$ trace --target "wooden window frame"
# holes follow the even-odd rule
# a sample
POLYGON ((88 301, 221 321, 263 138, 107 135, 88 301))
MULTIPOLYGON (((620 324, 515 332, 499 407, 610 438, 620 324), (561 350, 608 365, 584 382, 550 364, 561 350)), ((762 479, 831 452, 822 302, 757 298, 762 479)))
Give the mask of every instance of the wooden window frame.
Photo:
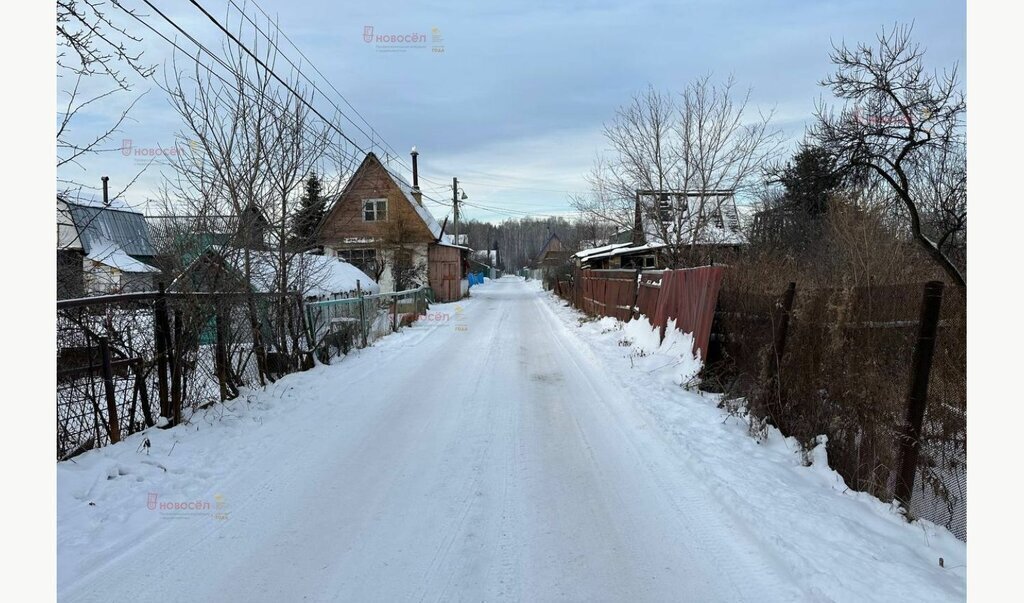
POLYGON ((362 217, 364 222, 383 222, 388 220, 388 202, 387 198, 370 198, 362 200, 362 209, 361 207, 362 217), (366 217, 372 213, 373 219, 366 217), (383 211, 381 211, 381 205, 383 205, 383 211))

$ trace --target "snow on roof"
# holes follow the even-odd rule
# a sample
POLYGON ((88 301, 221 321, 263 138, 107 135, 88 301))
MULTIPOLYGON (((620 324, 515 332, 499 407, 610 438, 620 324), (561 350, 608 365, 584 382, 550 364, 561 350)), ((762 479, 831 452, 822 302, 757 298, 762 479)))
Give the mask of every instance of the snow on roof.
POLYGON ((581 250, 572 255, 571 257, 582 259, 606 252, 617 248, 630 246, 632 243, 616 243, 590 249, 581 250))
MULTIPOLYGON (((443 234, 439 239, 436 244, 447 247, 451 247, 473 251, 468 245, 460 245, 455 243, 455 237, 451 234, 443 234)), ((460 240, 463 239, 463 235, 459 235, 460 240)))
POLYGON ((133 258, 114 242, 109 241, 94 241, 89 252, 86 257, 90 260, 119 270, 128 273, 153 273, 160 272, 159 269, 133 258))
POLYGON ((435 239, 440 239, 442 232, 441 227, 429 211, 417 201, 413 194, 414 190, 402 177, 394 172, 386 166, 384 166, 385 170, 402 192, 405 197, 421 219, 426 225, 435 239))
POLYGON ((492 265, 497 261, 497 250, 491 249, 486 249, 482 250, 474 251, 471 255, 474 260, 492 265))
MULTIPOLYGON (((299 290, 305 297, 319 297, 352 292, 357 289, 357 281, 362 291, 369 294, 380 293, 380 287, 375 281, 355 266, 339 258, 305 253, 291 255, 288 259, 288 290, 299 290)), ((280 257, 274 252, 250 250, 251 283, 256 292, 273 292, 279 290, 280 272, 279 274, 280 257)), ((222 246, 217 252, 235 269, 241 271, 244 260, 244 249, 222 246)))
POLYGON ((665 245, 661 243, 648 243, 637 246, 633 246, 629 244, 618 244, 607 246, 613 248, 602 252, 586 256, 583 260, 590 260, 634 253, 662 249, 665 245))

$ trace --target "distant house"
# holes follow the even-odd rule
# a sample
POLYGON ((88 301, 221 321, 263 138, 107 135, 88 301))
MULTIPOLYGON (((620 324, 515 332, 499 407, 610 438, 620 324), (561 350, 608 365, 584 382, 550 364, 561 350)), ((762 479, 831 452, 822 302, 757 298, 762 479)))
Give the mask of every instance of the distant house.
POLYGON ((540 269, 557 267, 565 264, 569 258, 569 254, 562 242, 556 233, 552 233, 542 247, 534 261, 534 266, 540 269))
POLYGON ((498 278, 499 274, 498 263, 498 252, 496 248, 494 249, 476 250, 471 252, 469 258, 470 272, 480 273, 492 279, 498 278))
POLYGON ((356 266, 379 283, 383 293, 424 285, 431 286, 438 301, 456 301, 468 291, 468 245, 457 245, 422 204, 422 194, 419 187, 415 152, 413 156, 413 185, 409 184, 389 169, 371 151, 364 159, 335 200, 318 228, 317 241, 327 255, 336 255, 356 266))
POLYGON ((104 205, 90 200, 77 199, 73 201, 57 194, 58 264, 58 298, 155 290, 155 276, 161 271, 152 264, 155 254, 144 215, 119 204, 104 205))
POLYGON ((722 191, 694 192, 643 191, 637 198, 638 205, 633 227, 615 232, 604 246, 578 251, 571 260, 579 267, 597 269, 659 269, 672 264, 671 258, 683 255, 699 258, 698 262, 712 261, 747 244, 747 238, 741 233, 733 190, 722 191))

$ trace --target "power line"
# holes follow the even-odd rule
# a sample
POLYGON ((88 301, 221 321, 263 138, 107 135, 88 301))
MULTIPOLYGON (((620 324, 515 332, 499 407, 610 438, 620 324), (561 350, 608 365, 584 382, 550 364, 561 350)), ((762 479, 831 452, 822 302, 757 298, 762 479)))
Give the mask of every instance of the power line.
MULTIPOLYGON (((326 118, 301 95, 297 92, 283 79, 258 57, 243 43, 239 40, 214 17, 195 0, 189 0, 195 6, 231 40, 243 50, 258 64, 263 67, 268 74, 274 77, 277 81, 294 95, 298 101, 302 103, 328 125, 338 132, 343 138, 364 154, 367 152, 335 125, 326 118)), ((145 3, 155 10, 157 10, 149 0, 144 0, 145 3)))
MULTIPOLYGON (((269 21, 274 23, 274 27, 299 54, 341 99, 362 121, 371 131, 376 136, 383 142, 386 147, 392 151, 396 159, 402 157, 392 145, 378 133, 374 127, 365 118, 315 65, 289 37, 271 17, 255 0, 251 0, 253 4, 269 21)), ((399 160, 403 167, 409 167, 401 160, 399 160)), ((232 4, 238 7, 234 0, 230 0, 232 4)))
MULTIPOLYGON (((312 79, 307 76, 295 62, 290 59, 280 48, 277 42, 266 32, 233 0, 228 0, 238 11, 253 27, 258 32, 262 35, 273 48, 276 54, 284 58, 291 66, 295 72, 303 78, 334 107, 335 111, 343 117, 370 141, 371 147, 375 146, 374 136, 369 134, 344 113, 344 111, 323 92, 312 79)), ((376 135, 376 131, 373 128, 352 106, 336 88, 327 80, 327 82, 350 108, 352 108, 372 132, 376 135)), ((316 68, 294 44, 292 44, 303 58, 307 61, 314 70, 320 73, 316 68)), ((290 42, 291 42, 278 25, 272 23, 277 32, 290 42)), ((257 8, 270 20, 270 17, 257 4, 257 8)))
MULTIPOLYGON (((243 84, 247 85, 257 93, 261 92, 256 86, 246 78, 237 78, 239 83, 230 82, 209 66, 200 61, 197 56, 193 56, 176 42, 168 37, 136 14, 121 7, 127 13, 141 24, 161 38, 205 70, 228 88, 233 88, 237 86, 240 94, 245 93, 241 86, 243 84)), ((160 16, 208 56, 230 73, 233 69, 220 56, 213 52, 161 11, 151 4, 148 0, 143 0, 160 16)), ((271 103, 274 107, 280 110, 286 109, 279 102, 272 98, 264 95, 264 99, 271 103)), ((344 136, 342 132, 321 115, 321 119, 329 126, 336 130, 344 136)), ((303 124, 304 129, 312 129, 311 125, 303 124)), ((354 154, 350 159, 355 159, 354 154)), ((313 132, 314 136, 319 133, 313 132)))

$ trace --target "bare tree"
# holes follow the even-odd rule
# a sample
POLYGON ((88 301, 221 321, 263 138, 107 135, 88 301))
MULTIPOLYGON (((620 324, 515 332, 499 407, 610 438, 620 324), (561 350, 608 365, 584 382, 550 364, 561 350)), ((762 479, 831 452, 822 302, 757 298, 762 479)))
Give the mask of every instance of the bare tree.
POLYGON ((377 277, 383 274, 385 267, 390 269, 394 291, 402 291, 426 280, 427 268, 424 258, 417 258, 414 251, 423 237, 417 233, 415 224, 406 212, 396 210, 400 205, 407 202, 400 193, 390 193, 388 197, 388 207, 394 208, 386 220, 377 225, 378 233, 374 238, 376 242, 376 254, 380 273, 377 277))
MULTIPOLYGON (((258 58, 228 43, 224 58, 217 60, 225 73, 217 76, 199 64, 207 58, 197 55, 194 70, 187 75, 174 64, 163 85, 183 123, 179 138, 184 152, 169 154, 174 172, 167 176, 162 194, 167 212, 187 217, 174 226, 187 247, 205 247, 196 241, 204 235, 215 241, 219 260, 232 274, 224 279, 204 282, 208 289, 244 292, 251 336, 261 376, 272 378, 265 344, 281 358, 297 359, 301 331, 295 299, 318 286, 325 275, 316 262, 308 261, 290 241, 292 221, 300 203, 303 178, 312 171, 322 175, 321 181, 328 194, 339 189, 351 166, 352 155, 332 133, 338 131, 325 122, 313 119, 309 103, 293 72, 283 83, 274 72, 278 46, 272 42, 266 45, 251 44, 262 51, 258 58), (256 305, 254 292, 278 294, 273 314, 263 314, 256 305)), ((187 265, 177 267, 185 273, 187 265)))
MULTIPOLYGON (((108 151, 104 146, 113 134, 117 132, 140 97, 135 98, 112 120, 111 124, 96 132, 79 136, 74 126, 79 122, 75 118, 87 109, 109 101, 116 94, 131 91, 130 73, 142 78, 149 78, 156 68, 143 61, 142 52, 130 49, 141 44, 142 39, 131 34, 111 17, 110 12, 115 8, 131 16, 135 13, 116 0, 105 2, 97 0, 58 0, 56 8, 57 62, 58 78, 73 80, 63 92, 68 96, 57 113, 57 168, 75 164, 85 155, 108 151), (101 92, 85 92, 90 88, 94 88, 99 83, 101 92), (110 88, 103 88, 104 81, 110 88)), ((82 186, 66 178, 61 180, 67 185, 82 186)))
POLYGON ((678 264, 690 246, 700 242, 715 242, 716 237, 730 236, 722 223, 735 218, 735 197, 720 191, 746 192, 757 184, 763 165, 773 157, 781 142, 781 133, 771 127, 771 113, 753 113, 749 106, 751 92, 738 93, 732 77, 719 86, 707 75, 690 83, 678 96, 658 91, 651 87, 635 96, 629 104, 619 109, 611 123, 605 126, 604 133, 612 152, 598 157, 588 178, 592 191, 590 196, 573 198, 574 205, 586 217, 629 227, 633 224, 635 200, 639 191, 651 191, 642 209, 647 228, 666 245, 665 252, 673 266, 678 264))
POLYGON ((810 134, 848 166, 884 183, 900 205, 910 237, 959 288, 966 288, 966 277, 943 247, 956 242, 966 223, 966 176, 950 172, 964 140, 963 121, 966 111, 966 102, 958 80, 956 65, 940 74, 926 72, 923 62, 923 50, 911 40, 912 26, 898 26, 877 36, 877 46, 861 43, 855 47, 835 46, 830 57, 837 71, 820 82, 846 103, 838 112, 820 104, 810 134), (945 218, 931 223, 937 230, 930 235, 923 215, 930 207, 945 218))

